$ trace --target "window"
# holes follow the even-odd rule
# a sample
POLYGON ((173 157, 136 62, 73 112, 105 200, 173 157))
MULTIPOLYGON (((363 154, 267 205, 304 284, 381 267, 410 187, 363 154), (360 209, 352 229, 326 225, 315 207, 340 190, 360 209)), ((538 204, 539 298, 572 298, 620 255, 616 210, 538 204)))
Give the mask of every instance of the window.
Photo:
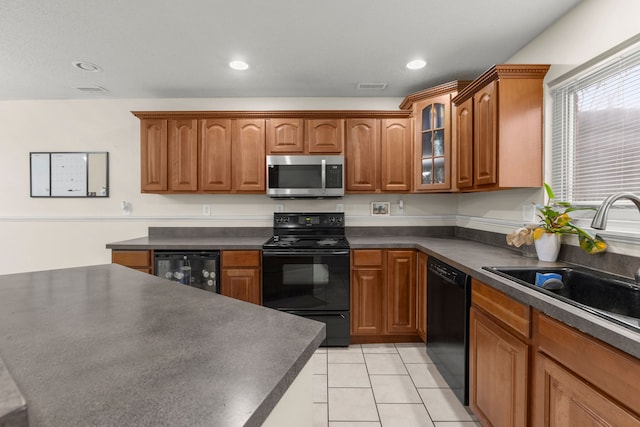
POLYGON ((598 64, 583 67, 577 72, 552 87, 553 108, 552 131, 552 185, 557 198, 579 204, 598 206, 609 194, 626 190, 640 195, 640 44, 635 44, 620 51, 604 60, 597 58, 598 64))

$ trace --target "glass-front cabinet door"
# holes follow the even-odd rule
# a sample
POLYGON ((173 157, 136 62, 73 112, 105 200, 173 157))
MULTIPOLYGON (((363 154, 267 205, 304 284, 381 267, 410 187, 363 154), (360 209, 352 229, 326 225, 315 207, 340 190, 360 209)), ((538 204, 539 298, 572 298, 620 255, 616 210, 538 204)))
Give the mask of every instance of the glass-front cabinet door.
POLYGON ((415 189, 419 191, 449 189, 451 188, 451 182, 450 159, 451 155, 450 132, 450 115, 451 95, 447 94, 422 101, 416 104, 416 157, 417 163, 416 168, 415 189))

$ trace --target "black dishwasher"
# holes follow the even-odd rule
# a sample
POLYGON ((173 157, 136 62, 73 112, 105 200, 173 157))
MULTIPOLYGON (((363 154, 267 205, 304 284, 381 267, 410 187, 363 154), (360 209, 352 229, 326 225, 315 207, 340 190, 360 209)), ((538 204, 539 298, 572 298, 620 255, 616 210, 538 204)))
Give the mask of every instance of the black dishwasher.
POLYGON ((427 268, 427 353, 436 366, 438 370, 458 398, 464 405, 468 405, 469 387, 469 314, 471 299, 471 291, 470 278, 467 274, 433 257, 429 257, 427 268))
POLYGON ((155 275, 161 277, 186 285, 198 288, 215 293, 220 293, 219 276, 220 255, 219 251, 164 251, 156 250, 154 253, 154 269, 155 275))

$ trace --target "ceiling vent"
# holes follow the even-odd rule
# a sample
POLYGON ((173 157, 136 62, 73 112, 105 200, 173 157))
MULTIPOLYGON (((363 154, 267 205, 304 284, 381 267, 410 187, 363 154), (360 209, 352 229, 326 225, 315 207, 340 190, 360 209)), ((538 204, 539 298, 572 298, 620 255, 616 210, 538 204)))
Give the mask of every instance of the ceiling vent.
POLYGON ((102 87, 98 86, 82 86, 80 87, 75 87, 75 89, 81 91, 81 92, 98 93, 106 93, 109 91, 108 90, 102 87))
POLYGON ((387 85, 386 83, 358 83, 357 85, 357 89, 360 90, 382 90, 386 89, 387 85))

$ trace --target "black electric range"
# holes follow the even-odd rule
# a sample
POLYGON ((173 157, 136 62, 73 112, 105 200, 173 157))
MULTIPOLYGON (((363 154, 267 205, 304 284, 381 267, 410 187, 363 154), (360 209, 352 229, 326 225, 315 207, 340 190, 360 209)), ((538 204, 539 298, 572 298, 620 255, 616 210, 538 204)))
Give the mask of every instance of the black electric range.
POLYGON ((349 243, 345 236, 344 213, 274 213, 274 235, 263 246, 262 287, 263 291, 262 302, 266 306, 326 323, 327 336, 322 345, 329 346, 349 346, 350 310, 350 256, 349 243))

